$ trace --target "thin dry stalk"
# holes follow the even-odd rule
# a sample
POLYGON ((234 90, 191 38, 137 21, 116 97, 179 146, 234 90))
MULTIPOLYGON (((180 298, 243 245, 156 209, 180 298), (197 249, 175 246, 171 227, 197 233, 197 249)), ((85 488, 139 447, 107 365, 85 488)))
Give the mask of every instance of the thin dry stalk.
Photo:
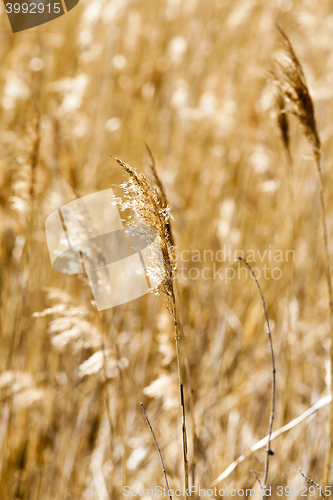
POLYGON ((169 204, 168 203, 166 193, 164 186, 158 175, 156 167, 156 162, 151 150, 148 145, 146 142, 145 145, 150 159, 149 166, 154 179, 154 181, 158 189, 159 193, 159 197, 161 201, 162 206, 165 207, 169 204))
MULTIPOLYGON (((320 159, 316 157, 317 170, 319 179, 319 194, 321 206, 321 212, 324 246, 326 269, 326 276, 328 289, 329 299, 330 325, 330 335, 331 339, 330 352, 330 380, 331 392, 333 387, 333 294, 331 276, 330 261, 328 245, 328 237, 326 213, 326 209, 324 195, 323 180, 320 159)), ((329 436, 328 449, 325 472, 325 484, 330 484, 330 474, 333 446, 333 402, 331 405, 329 420, 329 436)))
MULTIPOLYGON (((304 134, 311 144, 316 164, 319 182, 319 194, 321 209, 321 217, 324 243, 325 265, 327 283, 329 299, 330 333, 331 342, 330 351, 331 373, 331 390, 333 386, 333 295, 329 254, 326 209, 324 194, 324 187, 321 165, 321 144, 317 129, 313 102, 309 92, 302 67, 297 57, 290 41, 287 36, 280 27, 277 27, 281 34, 284 40, 284 45, 282 53, 276 60, 276 69, 274 72, 274 83, 278 86, 286 104, 286 111, 296 116, 300 124, 304 134)), ((330 465, 332 460, 333 442, 333 403, 331 407, 329 421, 329 437, 328 450, 325 471, 325 483, 329 485, 330 479, 330 465)))
POLYGON ((109 433, 110 452, 112 459, 111 481, 112 483, 112 493, 115 494, 115 470, 114 447, 114 427, 111 413, 110 408, 110 402, 109 387, 107 369, 107 358, 104 341, 101 344, 103 356, 103 372, 105 383, 104 389, 103 391, 105 399, 105 403, 106 413, 109 425, 110 432, 109 433))
POLYGON ((155 188, 150 185, 145 176, 134 168, 118 159, 114 158, 115 160, 129 176, 129 180, 120 186, 123 190, 125 194, 125 201, 118 198, 118 204, 121 209, 132 209, 140 223, 145 227, 154 229, 157 233, 159 237, 159 243, 162 251, 163 263, 157 261, 153 263, 155 267, 151 272, 151 276, 159 278, 163 275, 163 280, 156 289, 151 290, 153 293, 162 294, 167 298, 167 306, 169 313, 173 315, 175 331, 175 337, 178 373, 180 397, 180 403, 182 415, 182 437, 183 453, 185 492, 186 498, 189 485, 188 476, 186 417, 183 380, 182 373, 182 363, 180 345, 180 337, 178 327, 177 311, 174 285, 176 268, 174 258, 174 248, 172 242, 172 238, 170 224, 171 216, 169 212, 169 207, 163 205, 155 188))
POLYGON ((146 420, 152 435, 157 449, 162 467, 163 472, 166 485, 169 497, 170 500, 172 500, 172 496, 171 495, 169 486, 166 472, 161 452, 160 448, 152 427, 148 418, 147 414, 143 405, 141 401, 140 404, 144 413, 146 420))
MULTIPOLYGON (((120 423, 121 429, 121 435, 122 449, 123 447, 122 454, 122 466, 123 480, 123 484, 127 485, 127 448, 125 436, 126 436, 126 429, 125 427, 126 423, 126 419, 122 418, 120 423)), ((116 350, 116 355, 117 363, 119 378, 119 390, 121 406, 121 414, 126 416, 125 405, 125 401, 124 386, 121 367, 120 366, 120 362, 121 358, 118 345, 116 342, 115 346, 116 350)))
MULTIPOLYGON (((155 159, 148 145, 149 144, 145 144, 149 155, 150 160, 149 165, 155 184, 157 188, 158 194, 161 204, 161 206, 165 209, 169 206, 168 201, 165 189, 163 184, 157 172, 155 159)), ((173 247, 175 245, 171 227, 170 221, 167 221, 168 230, 170 241, 170 243, 173 247)))
MULTIPOLYGON (((190 412, 192 423, 192 454, 191 471, 192 485, 195 486, 196 472, 196 448, 197 438, 195 421, 194 412, 194 404, 193 391, 191 381, 189 364, 188 357, 186 353, 185 355, 185 368, 186 374, 186 378, 188 385, 188 390, 190 397, 189 396, 190 408, 190 412)), ((184 338, 185 354, 186 351, 186 342, 184 338)), ((180 330, 182 333, 182 324, 180 324, 180 330)), ((185 430, 186 432, 186 427, 185 430)))
MULTIPOLYGON (((184 354, 186 378, 188 384, 190 408, 190 412, 192 423, 192 442, 193 454, 191 466, 192 485, 196 484, 195 483, 196 456, 196 430, 194 414, 194 404, 188 359, 185 339, 183 333, 183 323, 180 317, 179 310, 178 313, 177 323, 179 334, 177 339, 183 338, 184 340, 185 356, 184 354)), ((161 204, 165 209, 169 204, 165 188, 158 174, 156 166, 156 162, 151 150, 146 142, 145 144, 150 158, 149 165, 158 193, 161 204)), ((174 290, 176 303, 180 303, 176 269, 175 271, 174 290)), ((170 236, 170 243, 174 246, 174 240, 172 232, 171 224, 169 221, 168 229, 170 236)), ((182 412, 184 416, 184 425, 185 423, 185 408, 182 407, 182 412)), ((185 428, 185 442, 186 440, 186 425, 185 428)), ((187 462, 187 457, 183 459, 187 462)), ((184 440, 184 433, 183 438, 184 440)))
POLYGON ((267 444, 267 451, 264 478, 262 488, 262 494, 264 499, 264 493, 263 493, 266 488, 269 469, 269 460, 270 456, 274 454, 271 448, 271 440, 273 424, 275 413, 275 403, 276 381, 276 372, 273 345, 269 319, 267 311, 265 299, 257 277, 247 260, 239 256, 237 260, 238 260, 243 262, 248 268, 252 276, 255 281, 261 298, 265 316, 267 329, 266 333, 268 335, 270 351, 272 371, 272 386, 271 407, 269 423, 268 439, 267 444))
POLYGON ((263 490, 262 482, 261 481, 255 470, 251 469, 250 468, 250 473, 251 471, 254 476, 257 482, 259 483, 261 490, 263 490))
POLYGON ((306 479, 307 483, 312 485, 316 487, 319 491, 321 496, 324 500, 327 500, 327 498, 324 494, 320 485, 310 478, 305 475, 302 471, 301 469, 300 471, 301 475, 306 479))
POLYGON ((183 448, 184 476, 185 476, 185 496, 188 496, 187 492, 189 487, 188 476, 188 457, 187 442, 186 419, 185 403, 184 394, 184 390, 182 374, 182 369, 180 349, 180 340, 177 316, 176 305, 174 302, 174 314, 175 336, 176 346, 177 362, 179 382, 180 394, 180 402, 182 413, 182 426, 183 448))

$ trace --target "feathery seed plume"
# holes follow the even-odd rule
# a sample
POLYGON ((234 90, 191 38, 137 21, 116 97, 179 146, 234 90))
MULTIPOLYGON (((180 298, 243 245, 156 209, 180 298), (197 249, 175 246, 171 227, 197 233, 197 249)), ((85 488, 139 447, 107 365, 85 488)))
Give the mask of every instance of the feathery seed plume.
POLYGON ((277 85, 284 99, 286 111, 296 116, 299 121, 305 135, 311 143, 316 160, 319 161, 321 144, 317 130, 313 104, 302 68, 289 39, 281 28, 277 26, 284 40, 284 46, 275 59, 274 83, 277 85))
POLYGON ((152 228, 157 232, 163 260, 162 264, 157 258, 153 260, 154 267, 149 270, 152 277, 159 277, 163 272, 163 280, 154 291, 159 294, 164 294, 167 298, 167 304, 169 312, 173 312, 175 302, 173 284, 176 269, 174 255, 174 250, 170 228, 170 220, 172 217, 168 206, 164 206, 157 192, 156 188, 151 186, 144 175, 118 158, 114 158, 117 163, 122 167, 129 177, 127 181, 120 185, 125 195, 125 199, 117 198, 118 206, 123 210, 128 209, 132 209, 138 220, 142 225, 137 228, 152 228))

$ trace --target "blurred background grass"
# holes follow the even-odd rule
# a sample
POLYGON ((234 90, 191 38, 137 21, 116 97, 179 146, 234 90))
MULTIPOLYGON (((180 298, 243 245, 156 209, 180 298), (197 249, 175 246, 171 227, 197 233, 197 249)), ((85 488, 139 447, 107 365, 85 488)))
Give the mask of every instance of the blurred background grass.
MULTIPOLYGON (((331 152, 332 148, 333 4, 328 0, 158 0, 82 0, 69 14, 40 27, 12 35, 3 4, 0 8, 0 156, 1 213, 0 490, 2 499, 94 499, 121 498, 123 485, 146 488, 163 485, 162 469, 138 402, 143 401, 163 452, 171 488, 183 485, 180 419, 173 326, 162 297, 148 296, 100 313, 95 310, 91 290, 80 276, 63 275, 52 270, 43 229, 46 217, 54 210, 73 199, 117 184, 125 178, 109 155, 117 156, 146 173, 148 161, 144 140, 152 150, 169 197, 178 256, 181 251, 232 249, 286 252, 292 248, 292 209, 288 192, 288 167, 277 128, 273 86, 266 81, 280 37, 273 23, 278 22, 291 39, 303 65, 314 101, 323 149, 323 162, 330 241, 333 233, 331 152), (95 352, 99 353, 103 342, 108 350, 107 383, 95 352), (110 407, 112 429, 104 408, 110 407)), ((179 281, 181 311, 193 394, 196 435, 196 484, 206 488, 238 456, 268 433, 271 369, 262 308, 253 280, 190 279, 186 271, 179 281)), ((297 417, 329 389, 328 305, 316 174, 310 148, 292 123, 296 233, 296 263, 264 261, 268 267, 281 267, 282 278, 261 280, 272 324, 277 370, 277 401, 275 429, 297 417)), ((328 430, 328 406, 273 442, 269 485, 305 485, 298 468, 319 481, 323 476, 328 430)), ((220 484, 224 489, 257 487, 250 468, 263 475, 265 449, 253 453, 220 484)), ((188 410, 190 468, 193 461, 193 423, 188 410)), ((196 262, 190 265, 201 270, 212 263, 196 262)), ((189 404, 189 386, 186 382, 186 399, 189 404)))

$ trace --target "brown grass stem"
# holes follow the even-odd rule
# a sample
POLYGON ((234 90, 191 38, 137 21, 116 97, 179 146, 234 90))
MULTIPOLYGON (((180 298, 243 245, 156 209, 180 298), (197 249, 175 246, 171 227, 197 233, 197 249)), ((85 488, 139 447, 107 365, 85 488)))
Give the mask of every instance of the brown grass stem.
MULTIPOLYGON (((121 427, 122 456, 122 464, 123 484, 127 485, 127 454, 126 431, 126 420, 121 418, 120 428, 121 427)), ((116 356, 119 379, 119 389, 120 399, 122 414, 124 415, 126 414, 125 407, 125 401, 124 384, 122 374, 122 370, 120 364, 121 358, 119 350, 119 347, 117 343, 115 343, 116 356)))
POLYGON ((183 455, 184 470, 185 486, 185 497, 187 497, 187 491, 189 487, 188 459, 187 441, 186 420, 185 400, 184 395, 184 391, 182 371, 182 366, 180 348, 180 339, 176 306, 174 302, 174 315, 175 337, 176 347, 177 363, 179 384, 180 398, 180 402, 182 414, 182 433, 183 455))
POLYGON ((273 424, 275 413, 275 403, 276 381, 276 372, 273 345, 270 324, 264 296, 257 277, 248 261, 242 257, 238 257, 237 261, 238 260, 243 262, 248 268, 252 276, 256 283, 261 299, 264 311, 267 329, 266 333, 268 335, 270 351, 272 371, 272 386, 271 407, 269 423, 268 439, 267 444, 267 451, 263 484, 262 489, 262 493, 266 488, 267 483, 269 468, 269 457, 275 453, 271 449, 271 440, 273 424))
MULTIPOLYGON (((284 46, 282 52, 275 62, 276 69, 274 73, 275 83, 279 89, 286 108, 285 111, 297 117, 303 133, 311 145, 316 164, 319 181, 319 193, 324 244, 325 264, 326 276, 329 299, 330 333, 331 346, 330 347, 330 360, 331 364, 330 373, 331 391, 333 384, 333 298, 328 240, 327 222, 323 183, 323 179, 321 165, 321 143, 317 128, 314 105, 309 91, 301 64, 288 37, 278 25, 277 27, 283 38, 284 46)), ((325 483, 329 485, 330 475, 330 465, 332 460, 333 442, 333 405, 332 403, 329 418, 329 437, 328 448, 325 471, 325 483)), ((287 141, 284 140, 287 149, 289 150, 289 140, 287 135, 287 141)))
POLYGON ((144 407, 142 402, 140 402, 141 407, 143 411, 148 425, 154 440, 159 456, 163 472, 166 485, 169 497, 170 500, 172 500, 172 496, 171 495, 167 477, 162 455, 159 445, 152 427, 144 407))
POLYGON ((257 482, 259 483, 261 490, 263 490, 262 482, 261 481, 258 475, 255 470, 251 469, 250 470, 250 471, 254 476, 257 482))
MULTIPOLYGON (((331 342, 330 347, 330 376, 331 392, 333 385, 333 297, 331 273, 329 252, 328 243, 328 234, 327 225, 326 208, 324 195, 323 180, 320 158, 320 156, 316 155, 316 164, 319 181, 319 195, 321 207, 321 213, 323 236, 324 242, 325 264, 326 277, 329 297, 330 334, 330 338, 331 342)), ((330 473, 332 457, 333 443, 333 404, 332 402, 329 417, 329 438, 324 479, 325 484, 330 484, 330 473)))
MULTIPOLYGON (((177 275, 175 270, 173 285, 173 291, 174 317, 176 341, 176 349, 180 396, 180 400, 182 415, 182 430, 183 452, 185 483, 185 491, 187 491, 189 484, 188 459, 186 421, 186 417, 184 393, 182 373, 182 367, 179 342, 181 337, 183 334, 182 324, 179 317, 178 308, 176 311, 176 302, 178 303, 179 299, 179 295, 177 283, 177 275)), ((168 207, 168 201, 165 188, 159 176, 157 171, 155 158, 146 142, 146 147, 150 160, 149 165, 158 194, 161 206, 165 209, 168 207)), ((192 423, 193 456, 192 467, 192 484, 194 484, 195 478, 195 444, 196 440, 195 435, 194 410, 189 368, 188 360, 186 354, 186 348, 185 350, 185 364, 186 376, 189 388, 190 396, 190 408, 192 423)), ((175 244, 170 221, 167 221, 167 234, 171 245, 173 248, 175 244)))
MULTIPOLYGON (((180 350, 180 340, 182 331, 182 327, 179 321, 176 305, 176 296, 178 296, 177 281, 176 271, 174 277, 172 295, 174 319, 177 362, 178 374, 179 382, 180 400, 182 416, 182 432, 183 454, 185 486, 186 493, 189 486, 188 457, 187 437, 186 424, 186 416, 184 392, 181 355, 180 350)), ((157 190, 158 196, 161 205, 165 210, 168 206, 168 201, 166 191, 157 171, 155 158, 146 142, 146 148, 149 155, 149 165, 154 181, 157 190)), ((166 233, 169 240, 169 244, 174 248, 174 240, 170 221, 166 221, 166 233)), ((185 365, 188 369, 187 359, 185 355, 185 365)), ((187 377, 189 380, 189 371, 187 368, 187 377)), ((195 439, 193 437, 193 448, 194 450, 195 439)), ((191 400, 191 407, 193 406, 191 400)))
POLYGON ((175 330, 176 351, 180 396, 180 401, 182 416, 182 435, 183 455, 185 482, 185 492, 186 498, 189 484, 188 479, 188 460, 185 405, 181 355, 179 343, 180 343, 177 314, 175 292, 175 278, 176 268, 174 256, 174 249, 170 223, 169 207, 166 206, 166 198, 164 189, 162 183, 158 179, 154 158, 148 148, 150 155, 150 165, 157 184, 157 188, 152 186, 144 175, 118 158, 113 158, 129 176, 128 180, 121 186, 125 195, 125 200, 117 198, 120 208, 132 208, 138 221, 144 226, 155 229, 159 237, 159 241, 162 253, 163 263, 158 260, 154 263, 157 276, 163 275, 163 279, 155 290, 150 290, 158 295, 162 294, 166 297, 167 301, 166 305, 170 315, 173 315, 175 330))
POLYGON ((307 483, 312 485, 316 487, 319 491, 321 496, 324 500, 326 500, 326 496, 324 494, 320 485, 310 478, 305 475, 302 471, 301 469, 300 471, 301 475, 306 479, 307 483))
POLYGON ((110 407, 109 385, 109 381, 107 371, 107 358, 104 341, 102 341, 101 348, 102 346, 103 360, 103 367, 104 383, 103 392, 105 400, 105 406, 106 414, 109 425, 109 436, 110 452, 112 459, 112 466, 111 475, 112 489, 113 495, 115 492, 115 470, 114 447, 114 427, 111 414, 110 407))
MULTIPOLYGON (((186 379, 188 385, 188 389, 190 408, 190 414, 192 425, 192 430, 191 434, 192 442, 192 450, 191 473, 191 477, 192 485, 195 486, 196 472, 196 455, 197 447, 196 445, 197 441, 196 426, 194 412, 194 403, 193 390, 191 380, 190 368, 187 353, 186 340, 183 334, 183 320, 181 316, 181 311, 177 310, 177 324, 180 334, 179 336, 183 339, 184 347, 184 356, 186 379)), ((179 302, 179 291, 178 286, 177 275, 174 283, 175 295, 175 299, 178 304, 179 302)))

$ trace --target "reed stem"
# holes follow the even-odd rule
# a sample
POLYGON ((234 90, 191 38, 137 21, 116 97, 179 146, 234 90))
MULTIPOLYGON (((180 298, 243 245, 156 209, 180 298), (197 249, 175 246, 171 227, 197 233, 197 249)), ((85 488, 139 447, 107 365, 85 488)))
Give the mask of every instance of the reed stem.
POLYGON ((146 419, 148 425, 154 440, 159 456, 163 472, 166 485, 168 494, 170 500, 172 500, 172 496, 171 495, 169 486, 166 472, 162 456, 162 454, 152 427, 146 412, 142 402, 140 404, 146 419))
POLYGON ((269 341, 272 371, 272 386, 271 407, 269 423, 269 428, 267 446, 267 451, 264 478, 262 486, 262 498, 265 499, 264 492, 266 488, 269 469, 269 457, 275 453, 271 449, 271 440, 273 424, 275 413, 275 404, 276 382, 276 373, 274 353, 270 325, 265 301, 264 296, 257 277, 248 261, 242 257, 238 257, 237 261, 238 260, 243 262, 248 268, 252 276, 255 281, 261 298, 265 316, 267 328, 267 333, 269 341))
MULTIPOLYGON (((331 274, 328 244, 328 235, 327 226, 326 209, 323 185, 323 179, 321 167, 321 161, 320 154, 316 154, 316 164, 319 181, 319 195, 321 207, 321 214, 323 234, 325 259, 325 266, 327 283, 329 298, 330 331, 330 338, 331 342, 330 347, 330 387, 332 392, 333 382, 333 298, 331 274)), ((330 471, 332 458, 333 442, 333 402, 331 402, 329 421, 329 438, 324 479, 325 484, 330 484, 330 471)))
POLYGON ((185 496, 187 499, 188 495, 189 482, 188 477, 189 477, 188 470, 188 457, 187 442, 186 419, 185 403, 182 370, 182 366, 180 348, 180 339, 178 326, 176 305, 174 301, 174 308, 173 306, 174 314, 175 337, 176 347, 177 363, 179 384, 180 398, 180 402, 182 414, 182 432, 183 456, 184 468, 185 490, 185 496))

